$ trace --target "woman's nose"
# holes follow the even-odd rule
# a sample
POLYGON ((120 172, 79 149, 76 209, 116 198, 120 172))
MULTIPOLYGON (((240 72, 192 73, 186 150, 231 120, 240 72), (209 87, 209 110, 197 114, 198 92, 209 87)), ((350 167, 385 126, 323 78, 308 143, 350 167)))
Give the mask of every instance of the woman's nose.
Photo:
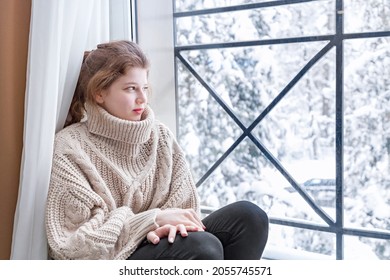
POLYGON ((138 96, 136 100, 137 104, 141 104, 145 103, 147 98, 146 94, 144 90, 140 90, 138 94, 138 96))

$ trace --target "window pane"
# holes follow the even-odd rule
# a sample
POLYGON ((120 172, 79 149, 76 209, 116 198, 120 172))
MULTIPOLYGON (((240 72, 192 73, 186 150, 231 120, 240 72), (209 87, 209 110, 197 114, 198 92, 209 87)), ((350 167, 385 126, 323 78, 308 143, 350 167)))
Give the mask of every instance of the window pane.
POLYGON ((390 30, 390 1, 386 0, 344 0, 344 8, 345 22, 344 27, 346 33, 360 32, 381 31, 386 31, 390 30))
POLYGON ((185 11, 191 11, 205 9, 215 8, 245 4, 258 3, 276 1, 278 0, 206 0, 202 1, 196 0, 174 0, 175 4, 175 7, 176 11, 180 12, 185 11))
MULTIPOLYGON (((309 43, 300 43, 264 46, 205 50, 186 52, 181 53, 191 63, 196 71, 211 85, 218 95, 231 109, 245 126, 249 126, 298 73, 312 57, 324 47, 327 42, 313 42, 309 43)), ((305 89, 304 95, 309 95, 308 91, 314 91, 310 94, 314 96, 320 86, 322 91, 318 95, 322 96, 326 93, 321 93, 330 88, 326 81, 334 82, 334 56, 329 63, 329 59, 315 72, 322 75, 317 77, 312 81, 308 80, 300 87, 305 89), (328 64, 333 62, 333 66, 328 64)), ((299 95, 295 97, 295 105, 301 97, 299 95)), ((333 113, 329 110, 328 114, 333 113)))
POLYGON ((239 128, 217 103, 206 90, 181 63, 178 63, 178 70, 177 74, 178 84, 178 88, 177 92, 178 98, 178 119, 180 126, 178 133, 178 141, 185 151, 193 172, 194 178, 197 182, 201 178, 215 161, 219 159, 222 155, 239 136, 242 132, 239 128))
POLYGON ((176 20, 176 30, 177 45, 199 44, 225 42, 257 40, 262 39, 270 39, 333 34, 335 29, 334 8, 334 0, 329 1, 315 1, 306 3, 265 8, 222 13, 178 18, 176 20))
MULTIPOLYGON (((336 190, 335 173, 336 169, 335 148, 335 51, 331 50, 308 71, 292 89, 260 123, 253 132, 262 142, 269 151, 284 165, 291 176, 308 192, 310 196, 334 218, 335 214, 335 200, 336 190)), ((295 192, 293 186, 288 186, 288 190, 295 192)), ((296 65, 300 59, 298 55, 296 65)))
POLYGON ((349 259, 354 260, 354 259, 373 260, 384 259, 390 260, 390 240, 383 240, 370 238, 366 238, 354 236, 345 236, 344 240, 345 244, 344 249, 344 253, 345 259, 349 259))
POLYGON ((345 162, 344 166, 345 172, 345 217, 348 224, 360 227, 390 230, 390 101, 390 38, 351 40, 345 42, 345 138, 344 142, 345 162))
POLYGON ((310 230, 272 224, 270 227, 269 237, 266 250, 276 251, 277 255, 276 254, 277 259, 310 259, 327 260, 336 259, 335 254, 335 235, 331 233, 310 230))
POLYGON ((251 201, 263 208, 270 216, 284 218, 289 217, 301 222, 309 222, 325 225, 325 223, 304 200, 299 194, 290 192, 286 190, 287 182, 269 163, 249 138, 245 138, 238 146, 221 164, 198 189, 201 200, 201 204, 209 207, 218 208, 233 202, 241 200, 246 200, 251 201))

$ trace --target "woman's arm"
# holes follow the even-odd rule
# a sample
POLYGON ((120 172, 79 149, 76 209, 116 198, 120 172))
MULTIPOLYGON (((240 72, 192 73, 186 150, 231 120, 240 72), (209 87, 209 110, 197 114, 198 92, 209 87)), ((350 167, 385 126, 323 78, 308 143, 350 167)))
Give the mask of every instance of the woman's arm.
POLYGON ((93 165, 80 155, 56 154, 53 160, 52 174, 47 201, 46 216, 46 227, 51 256, 57 259, 125 259, 145 237, 148 232, 157 228, 155 220, 159 209, 152 209, 135 215, 129 206, 117 207, 104 183, 96 173, 93 165))
POLYGON ((167 128, 166 131, 166 139, 165 143, 168 143, 168 148, 171 152, 171 157, 172 167, 168 198, 162 206, 162 211, 158 212, 156 218, 156 223, 161 227, 156 230, 150 232, 147 237, 149 241, 155 244, 158 243, 160 238, 169 237, 169 241, 173 242, 175 236, 177 231, 181 233, 182 236, 186 236, 188 231, 203 231, 205 227, 202 222, 200 217, 199 202, 197 191, 188 165, 185 159, 184 153, 178 144, 173 135, 167 128))

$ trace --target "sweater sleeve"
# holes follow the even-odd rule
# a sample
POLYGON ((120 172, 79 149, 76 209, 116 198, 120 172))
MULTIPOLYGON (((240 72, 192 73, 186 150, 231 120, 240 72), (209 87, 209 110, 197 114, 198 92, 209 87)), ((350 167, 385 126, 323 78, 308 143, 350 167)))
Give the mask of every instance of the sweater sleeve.
POLYGON ((55 259, 125 259, 135 250, 137 245, 144 239, 147 233, 157 227, 155 220, 158 209, 152 209, 135 215, 129 206, 116 207, 115 203, 105 191, 103 182, 95 175, 94 167, 79 155, 65 154, 54 154, 52 172, 46 207, 46 229, 51 257, 55 259))

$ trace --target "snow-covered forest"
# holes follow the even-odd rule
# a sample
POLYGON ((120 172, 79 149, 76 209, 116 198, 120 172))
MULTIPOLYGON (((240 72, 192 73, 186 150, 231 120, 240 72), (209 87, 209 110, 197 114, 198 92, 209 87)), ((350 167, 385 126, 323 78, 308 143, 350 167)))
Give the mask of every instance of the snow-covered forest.
MULTIPOLYGON (((390 36, 343 40, 344 97, 344 225, 350 227, 390 230, 390 36)), ((335 218, 336 134, 336 50, 333 46, 315 63, 280 101, 258 124, 250 133, 278 160, 291 177, 305 189, 309 195, 330 217, 335 218)), ((216 48, 180 52, 247 129, 312 58, 330 42, 328 40, 242 47, 216 48)), ((334 35, 336 28, 335 0, 321 0, 297 4, 178 18, 176 22, 176 36, 177 46, 301 37, 334 35)), ((266 210, 270 217, 291 218, 326 225, 323 221, 249 138, 245 137, 205 181, 198 187, 202 205, 217 208, 234 201, 244 199, 253 201, 266 210)), ((178 116, 179 120, 178 139, 186 154, 197 182, 242 134, 242 130, 182 63, 177 59, 178 116)), ((390 0, 344 0, 344 33, 390 31, 390 0)), ((335 236, 330 233, 272 225, 268 244, 335 256, 335 236)), ((390 259, 390 241, 381 239, 345 237, 345 257, 390 259)), ((230 0, 175 0, 176 11, 189 11, 266 1, 230 0)))

